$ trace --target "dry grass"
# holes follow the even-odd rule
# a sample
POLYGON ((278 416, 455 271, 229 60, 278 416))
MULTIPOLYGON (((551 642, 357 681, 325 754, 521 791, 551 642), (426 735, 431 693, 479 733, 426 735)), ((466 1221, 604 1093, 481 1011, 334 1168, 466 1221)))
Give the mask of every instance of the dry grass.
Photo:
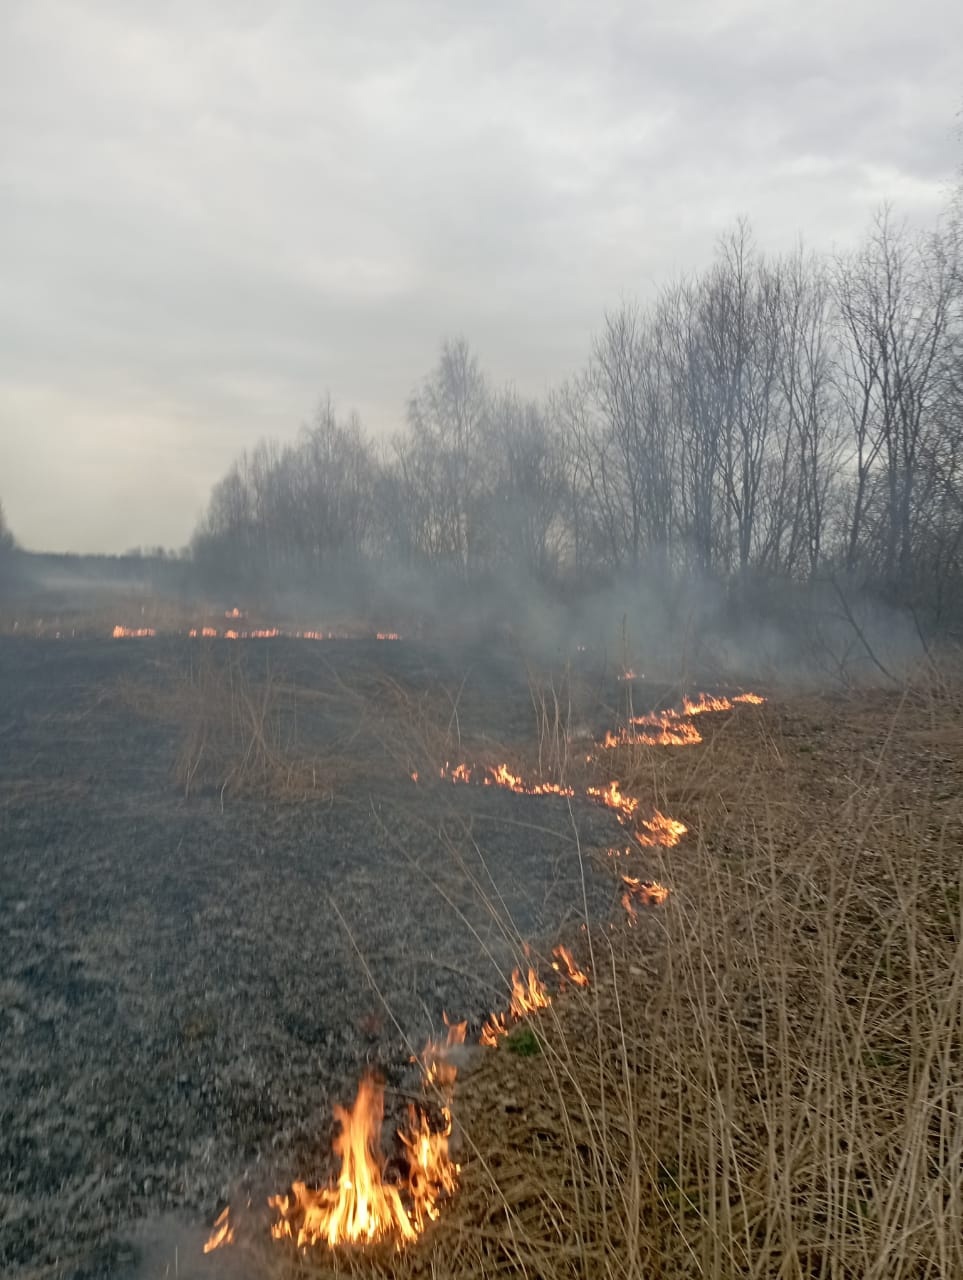
POLYGON ((171 772, 186 796, 197 790, 215 789, 223 799, 227 794, 253 794, 294 801, 312 796, 331 796, 354 771, 349 747, 360 728, 361 701, 341 684, 330 694, 304 690, 288 683, 267 664, 253 669, 241 647, 223 648, 202 643, 193 651, 186 669, 165 667, 151 683, 140 682, 121 685, 122 696, 139 714, 177 724, 183 736, 171 772), (352 727, 323 750, 309 744, 301 722, 319 704, 337 704, 355 715, 347 718, 352 727))
POLYGON ((704 747, 661 754, 637 765, 695 834, 665 857, 664 877, 673 896, 640 927, 585 939, 595 979, 591 991, 562 1000, 533 1023, 537 1053, 522 1058, 501 1047, 462 1080, 455 1103, 466 1152, 460 1194, 424 1242, 403 1256, 379 1251, 338 1260, 315 1253, 297 1264, 311 1275, 343 1270, 395 1276, 653 1277, 932 1278, 963 1275, 963 849, 961 703, 956 684, 933 677, 902 692, 853 700, 799 699, 715 721, 704 747))

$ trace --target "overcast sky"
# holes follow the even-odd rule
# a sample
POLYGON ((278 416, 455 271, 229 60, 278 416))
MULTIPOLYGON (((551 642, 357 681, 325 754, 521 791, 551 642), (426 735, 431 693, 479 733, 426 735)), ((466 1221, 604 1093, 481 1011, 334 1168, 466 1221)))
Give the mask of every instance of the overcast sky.
POLYGON ((0 0, 0 497, 15 535, 32 549, 119 551, 136 544, 184 545, 214 483, 238 453, 264 434, 291 439, 327 389, 341 408, 357 407, 373 434, 386 437, 402 423, 407 393, 432 366, 444 335, 465 335, 492 377, 538 395, 581 365, 604 309, 624 296, 645 298, 680 272, 705 265, 719 232, 746 213, 763 248, 844 246, 858 238, 882 200, 914 220, 936 217, 962 159, 963 7, 957 0, 706 0, 618 4, 603 0, 375 0, 164 0, 0 0))

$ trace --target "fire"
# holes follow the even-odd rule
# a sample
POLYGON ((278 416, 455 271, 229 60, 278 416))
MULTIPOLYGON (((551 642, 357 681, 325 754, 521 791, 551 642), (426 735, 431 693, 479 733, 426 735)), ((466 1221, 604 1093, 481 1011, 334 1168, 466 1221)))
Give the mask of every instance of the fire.
POLYGON ((553 968, 557 971, 564 974, 573 985, 583 988, 589 986, 589 978, 584 972, 578 968, 569 950, 564 945, 560 944, 554 948, 553 953, 556 959, 553 963, 553 968))
POLYGON ((651 847, 658 846, 670 848, 676 846, 687 833, 688 828, 681 821, 666 816, 656 809, 650 819, 641 819, 634 836, 640 845, 651 847))
MULTIPOLYGON (((553 782, 527 782, 519 775, 513 773, 506 764, 502 763, 496 766, 486 766, 481 777, 481 785, 488 787, 493 786, 504 788, 518 794, 538 796, 544 795, 575 796, 574 788, 553 782)), ((465 763, 460 763, 453 767, 447 763, 439 768, 439 778, 455 783, 467 784, 478 777, 479 770, 465 763)))
POLYGON ((399 1133, 399 1137, 409 1156, 409 1187, 413 1205, 412 1216, 416 1232, 423 1231, 428 1222, 438 1219, 442 1200, 453 1193, 457 1185, 459 1166, 451 1161, 448 1148, 452 1127, 450 1108, 443 1108, 444 1126, 440 1131, 431 1131, 426 1115, 413 1104, 409 1104, 409 1134, 399 1133))
POLYGON ((235 1236, 233 1227, 229 1220, 230 1208, 229 1206, 224 1209, 215 1222, 211 1233, 202 1250, 206 1254, 226 1245, 234 1243, 235 1236))
POLYGON ((156 629, 152 628, 141 628, 135 629, 119 625, 114 625, 112 633, 112 638, 143 638, 154 637, 156 634, 156 629))
POLYGON ((598 745, 604 749, 611 749, 622 746, 641 745, 654 746, 679 746, 696 745, 702 742, 702 737, 695 727, 686 721, 667 715, 658 717, 654 716, 636 717, 631 720, 632 725, 651 725, 657 728, 656 732, 635 733, 622 729, 617 734, 607 731, 604 738, 598 745))
POLYGON ((669 895, 669 889, 658 881, 644 881, 624 874, 621 878, 625 887, 621 898, 622 904, 629 916, 631 922, 635 922, 638 916, 636 903, 644 905, 661 905, 666 901, 669 895))
POLYGON ((271 1228, 275 1240, 293 1239, 299 1248, 326 1242, 330 1248, 346 1244, 368 1244, 391 1239, 398 1245, 415 1240, 428 1221, 438 1216, 440 1202, 455 1189, 459 1167, 448 1158, 451 1115, 445 1107, 443 1129, 433 1132, 424 1113, 412 1104, 409 1110, 409 1131, 398 1133, 408 1157, 408 1178, 401 1188, 385 1181, 380 1139, 384 1113, 384 1085, 368 1075, 361 1079, 353 1108, 335 1106, 334 1113, 342 1128, 333 1143, 334 1153, 342 1158, 337 1186, 313 1190, 300 1180, 292 1183, 290 1194, 269 1197, 269 1205, 277 1211, 278 1219, 271 1228))
POLYGON ((436 1086, 445 1091, 448 1103, 457 1075, 457 1068, 450 1060, 449 1051, 454 1047, 464 1044, 467 1030, 467 1021, 455 1023, 449 1022, 447 1014, 442 1014, 448 1031, 445 1042, 429 1041, 422 1053, 421 1060, 426 1084, 436 1086))
POLYGON ((551 999, 534 969, 529 967, 526 979, 522 979, 520 969, 516 967, 512 973, 512 992, 507 1016, 503 1014, 493 1014, 483 1026, 479 1043, 491 1047, 495 1046, 501 1037, 507 1035, 509 1028, 509 1020, 516 1021, 537 1010, 550 1007, 551 999))
POLYGON ((378 641, 398 641, 400 638, 400 634, 393 632, 379 632, 375 634, 378 641))
POLYGON ((616 810, 622 820, 627 819, 633 816, 639 806, 639 802, 637 798, 624 795, 621 791, 617 781, 613 780, 604 787, 587 787, 587 795, 596 799, 603 805, 616 810))

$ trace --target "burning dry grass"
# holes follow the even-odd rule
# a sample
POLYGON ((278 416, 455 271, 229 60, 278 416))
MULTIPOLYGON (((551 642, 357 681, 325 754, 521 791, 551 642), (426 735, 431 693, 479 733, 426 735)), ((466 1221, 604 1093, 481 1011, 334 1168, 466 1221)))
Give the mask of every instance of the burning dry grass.
POLYGON ((647 908, 643 928, 590 938, 592 985, 539 1011, 524 1042, 503 1038, 459 1087, 455 1112, 465 1152, 458 1196, 421 1242, 402 1254, 306 1254, 297 1264, 301 1274, 349 1271, 396 1276, 683 1277, 884 1277, 903 1280, 963 1275, 963 919, 961 915, 963 758, 955 751, 961 702, 938 689, 845 705, 811 698, 745 721, 716 753, 670 753, 662 785, 685 800, 697 834, 663 855, 674 889, 665 907, 647 908), (939 750, 920 750, 919 734, 938 736, 939 750))

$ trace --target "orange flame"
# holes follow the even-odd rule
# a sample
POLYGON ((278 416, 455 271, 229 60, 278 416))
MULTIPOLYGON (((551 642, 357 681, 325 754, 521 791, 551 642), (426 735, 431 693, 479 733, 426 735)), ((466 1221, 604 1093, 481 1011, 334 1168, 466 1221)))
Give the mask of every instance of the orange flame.
MULTIPOLYGON (((480 784, 487 787, 493 786, 503 788, 518 794, 538 796, 545 795, 574 796, 574 788, 552 782, 525 782, 521 776, 513 773, 506 764, 502 763, 496 766, 486 766, 480 784)), ((439 768, 439 775, 442 779, 456 783, 469 784, 477 774, 475 767, 462 762, 453 767, 447 763, 439 768)))
POLYGON ((215 1221, 211 1234, 203 1247, 203 1252, 207 1254, 226 1245, 234 1243, 235 1238, 234 1229, 229 1220, 230 1208, 228 1205, 222 1212, 215 1221))
POLYGON ((129 628, 119 625, 114 625, 112 633, 112 638, 144 638, 153 637, 157 634, 155 628, 129 628))
POLYGON ((464 1044, 467 1030, 467 1021, 455 1023, 449 1022, 447 1014, 442 1014, 448 1031, 444 1042, 429 1040, 422 1053, 421 1060, 426 1084, 438 1086, 447 1093, 449 1100, 457 1075, 457 1068, 449 1059, 449 1049, 464 1044))
POLYGON ((676 846, 687 833, 687 827, 681 821, 666 816, 656 809, 650 819, 641 819, 634 836, 640 845, 651 847, 659 846, 670 848, 676 846))
POLYGON ((512 973, 512 991, 507 1018, 505 1014, 493 1014, 483 1026, 479 1043, 491 1047, 497 1044, 499 1038, 508 1034, 509 1020, 516 1021, 537 1010, 550 1007, 551 999, 534 969, 529 967, 527 976, 523 981, 520 970, 517 966, 512 973))
POLYGON ((589 979, 586 973, 578 968, 569 950, 564 945, 560 944, 553 949, 553 954, 557 959, 553 963, 553 968, 562 973, 575 985, 583 988, 589 986, 589 979))
POLYGON ((294 1239, 300 1248, 324 1242, 333 1247, 344 1244, 368 1244, 392 1238, 398 1245, 413 1241, 429 1219, 437 1216, 440 1201, 454 1189, 459 1168, 447 1156, 452 1117, 445 1109, 443 1130, 433 1133, 424 1114, 412 1105, 409 1112, 410 1133, 398 1133, 408 1155, 409 1173, 405 1189, 411 1208, 409 1212, 398 1187, 384 1181, 380 1137, 384 1108, 384 1087, 368 1075, 360 1081, 355 1104, 350 1110, 336 1105, 333 1111, 342 1128, 332 1147, 342 1161, 337 1186, 313 1190, 298 1180, 292 1183, 290 1195, 269 1197, 269 1203, 280 1215, 272 1227, 273 1239, 294 1239))
POLYGON ((621 791, 617 781, 613 780, 604 787, 587 787, 587 794, 596 799, 603 805, 616 810, 622 819, 628 819, 635 813, 639 806, 639 799, 624 795, 621 791))
POLYGON ((661 905, 666 901, 669 895, 669 889, 657 881, 644 881, 630 876, 622 875, 622 881, 625 888, 621 898, 622 904, 633 923, 638 919, 637 903, 644 905, 661 905))

